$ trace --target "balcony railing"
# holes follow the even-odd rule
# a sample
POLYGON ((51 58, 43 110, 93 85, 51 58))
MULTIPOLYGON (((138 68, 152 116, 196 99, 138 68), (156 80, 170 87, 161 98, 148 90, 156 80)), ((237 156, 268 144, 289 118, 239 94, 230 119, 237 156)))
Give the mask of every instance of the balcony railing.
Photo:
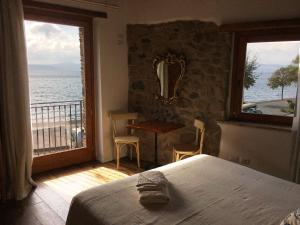
POLYGON ((83 100, 76 100, 74 101, 52 102, 31 104, 31 119, 32 123, 33 145, 33 152, 34 156, 44 155, 46 154, 68 150, 84 147, 85 145, 85 121, 83 100))

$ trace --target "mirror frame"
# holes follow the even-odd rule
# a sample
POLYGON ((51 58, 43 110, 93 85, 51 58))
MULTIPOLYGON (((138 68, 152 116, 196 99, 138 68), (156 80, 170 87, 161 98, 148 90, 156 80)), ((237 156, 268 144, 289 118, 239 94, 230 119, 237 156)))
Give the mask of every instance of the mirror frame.
POLYGON ((161 91, 161 87, 160 80, 158 77, 157 72, 157 68, 158 64, 162 61, 164 61, 168 64, 173 64, 178 63, 180 66, 180 72, 179 77, 175 83, 172 97, 166 98, 156 93, 155 94, 155 98, 165 104, 170 104, 174 103, 177 99, 178 98, 177 94, 177 90, 179 85, 179 83, 182 79, 185 73, 186 66, 186 62, 184 56, 182 55, 178 56, 174 54, 170 53, 168 53, 164 56, 156 56, 154 60, 153 61, 153 72, 156 78, 156 80, 159 86, 159 90, 161 91))

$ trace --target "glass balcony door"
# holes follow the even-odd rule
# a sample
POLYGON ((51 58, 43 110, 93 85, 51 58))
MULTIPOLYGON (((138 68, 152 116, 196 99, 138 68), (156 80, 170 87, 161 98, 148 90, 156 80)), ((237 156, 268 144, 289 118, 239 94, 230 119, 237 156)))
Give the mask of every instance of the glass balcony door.
POLYGON ((91 25, 92 21, 66 17, 62 15, 41 11, 37 12, 25 11, 25 28, 28 62, 28 69, 31 104, 31 114, 33 145, 33 172, 35 173, 87 161, 94 159, 94 135, 93 126, 94 122, 93 91, 93 69, 91 60, 92 38, 92 32, 91 25))

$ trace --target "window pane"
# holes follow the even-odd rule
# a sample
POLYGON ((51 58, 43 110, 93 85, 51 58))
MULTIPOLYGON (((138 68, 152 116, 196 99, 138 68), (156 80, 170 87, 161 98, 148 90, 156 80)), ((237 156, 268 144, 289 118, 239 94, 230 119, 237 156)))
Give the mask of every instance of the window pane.
POLYGON ((282 41, 280 42, 266 42, 248 43, 247 47, 245 67, 244 80, 242 112, 248 113, 284 116, 294 116, 295 105, 295 101, 297 93, 297 84, 299 61, 299 55, 300 41, 282 41))
POLYGON ((36 156, 78 148, 86 147, 85 122, 85 91, 84 86, 85 74, 84 69, 83 28, 58 24, 33 21, 25 21, 26 41, 27 46, 28 66, 31 106, 31 113, 34 157, 36 156))

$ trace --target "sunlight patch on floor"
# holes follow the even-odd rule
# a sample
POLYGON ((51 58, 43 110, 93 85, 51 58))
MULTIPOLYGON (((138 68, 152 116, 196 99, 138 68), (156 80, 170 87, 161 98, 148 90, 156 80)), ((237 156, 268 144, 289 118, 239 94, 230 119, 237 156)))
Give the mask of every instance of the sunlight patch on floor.
POLYGON ((99 185, 107 183, 113 181, 128 177, 129 175, 117 170, 104 167, 98 167, 78 172, 68 175, 66 175, 51 179, 41 182, 58 193, 62 196, 68 196, 66 200, 69 200, 69 197, 72 197, 80 192, 99 185))

